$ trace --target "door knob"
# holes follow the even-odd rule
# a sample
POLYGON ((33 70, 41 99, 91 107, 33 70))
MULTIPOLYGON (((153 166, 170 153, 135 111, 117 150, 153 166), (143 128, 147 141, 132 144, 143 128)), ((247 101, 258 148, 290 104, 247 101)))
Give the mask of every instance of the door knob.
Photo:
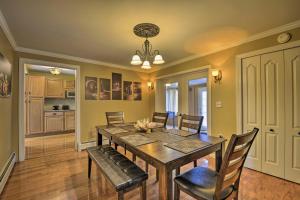
POLYGON ((274 129, 271 129, 268 131, 273 132, 274 132, 274 129))

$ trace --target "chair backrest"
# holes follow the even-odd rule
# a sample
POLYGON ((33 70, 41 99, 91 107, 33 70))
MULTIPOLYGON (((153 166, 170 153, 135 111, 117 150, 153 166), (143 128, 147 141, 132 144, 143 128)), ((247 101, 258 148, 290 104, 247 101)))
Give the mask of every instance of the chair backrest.
POLYGON ((124 112, 106 112, 107 125, 111 125, 116 124, 124 123, 124 112))
POLYGON ((241 135, 235 135, 237 134, 232 135, 225 154, 223 159, 217 182, 215 194, 215 199, 220 199, 220 196, 223 190, 232 186, 236 192, 238 190, 240 177, 243 167, 245 161, 252 144, 259 130, 258 128, 254 128, 252 131, 241 135))
POLYGON ((152 122, 155 122, 163 125, 163 127, 166 127, 167 122, 169 113, 164 113, 154 112, 152 118, 152 122))
POLYGON ((194 116, 183 114, 181 116, 179 128, 181 130, 187 129, 185 130, 190 131, 196 131, 199 135, 201 128, 204 117, 202 116, 194 116))

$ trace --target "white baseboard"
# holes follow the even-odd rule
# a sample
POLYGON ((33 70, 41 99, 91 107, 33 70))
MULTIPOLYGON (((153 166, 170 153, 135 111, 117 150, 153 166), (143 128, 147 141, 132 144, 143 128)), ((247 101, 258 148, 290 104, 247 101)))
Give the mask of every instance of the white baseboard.
MULTIPOLYGON (((78 149, 81 151, 81 150, 85 150, 86 148, 96 146, 96 141, 89 141, 91 142, 82 143, 80 144, 78 149)), ((103 144, 108 144, 108 139, 103 139, 103 144)))
POLYGON ((15 164, 16 160, 16 156, 15 152, 13 152, 6 163, 5 164, 2 170, 1 169, 0 178, 0 194, 1 194, 8 179, 15 164))

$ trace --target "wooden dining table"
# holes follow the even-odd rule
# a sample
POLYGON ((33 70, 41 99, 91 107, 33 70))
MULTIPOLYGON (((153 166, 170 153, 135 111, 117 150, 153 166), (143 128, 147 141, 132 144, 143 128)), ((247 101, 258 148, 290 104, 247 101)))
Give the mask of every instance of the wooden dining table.
POLYGON ((119 127, 127 132, 117 133, 112 133, 108 130, 109 126, 97 126, 97 141, 98 145, 102 145, 104 135, 115 143, 121 146, 126 146, 126 149, 146 162, 158 169, 159 175, 159 200, 169 200, 173 199, 173 170, 175 170, 186 164, 193 162, 193 161, 215 152, 215 167, 218 172, 221 166, 225 145, 226 139, 217 137, 209 136, 205 134, 195 134, 187 137, 179 136, 174 134, 168 133, 168 130, 164 129, 154 129, 152 133, 140 133, 136 131, 132 125, 119 127), (192 140, 196 139, 210 144, 209 145, 191 152, 185 153, 166 146, 168 143, 183 140, 192 140), (157 141, 137 146, 123 139, 126 136, 132 135, 135 134, 140 134, 146 137, 153 138, 157 141))

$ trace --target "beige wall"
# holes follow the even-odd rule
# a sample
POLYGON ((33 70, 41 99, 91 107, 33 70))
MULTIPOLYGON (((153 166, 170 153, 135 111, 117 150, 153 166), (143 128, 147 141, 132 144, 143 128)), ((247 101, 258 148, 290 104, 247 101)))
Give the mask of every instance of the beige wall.
MULTIPOLYGON (((11 130, 12 124, 12 98, 14 98, 14 94, 13 92, 13 96, 8 98, 0 98, 0 172, 4 166, 5 163, 9 157, 12 151, 11 143, 12 128, 11 130)), ((1 28, 0 31, 0 51, 9 61, 12 65, 13 67, 14 57, 14 52, 9 42, 5 36, 1 28)))
MULTIPOLYGON (((62 63, 76 65, 80 65, 81 77, 80 76, 81 83, 80 87, 81 99, 81 116, 80 114, 81 122, 81 142, 85 142, 95 140, 96 137, 95 126, 98 125, 106 124, 104 112, 109 111, 125 111, 125 121, 133 121, 150 116, 150 103, 149 94, 146 83, 148 81, 149 75, 145 73, 106 67, 98 65, 90 64, 55 58, 25 53, 16 52, 16 58, 17 62, 21 58, 25 58, 41 60, 45 61, 62 63), (122 73, 123 77, 123 80, 134 81, 141 81, 143 93, 142 96, 142 101, 127 101, 119 100, 121 101, 111 100, 107 101, 95 100, 85 100, 84 95, 85 90, 84 87, 84 82, 85 76, 88 76, 102 78, 111 78, 111 72, 122 73)), ((13 131, 13 147, 14 151, 18 152, 18 125, 15 123, 13 131)), ((18 91, 18 73, 19 63, 15 63, 15 67, 14 82, 15 87, 13 89, 16 94, 18 91)), ((13 111, 13 117, 17 122, 18 116, 18 95, 16 95, 14 99, 13 106, 15 108, 13 111)))
MULTIPOLYGON (((235 59, 236 55, 273 46, 278 44, 276 41, 277 34, 273 36, 267 37, 262 39, 245 44, 209 55, 167 68, 161 70, 151 74, 151 79, 155 79, 156 77, 190 69, 203 66, 210 65, 214 68, 221 70, 223 74, 223 78, 220 85, 218 84, 212 83, 212 135, 223 134, 226 138, 230 138, 231 135, 236 132, 236 100, 235 83, 236 79, 235 74, 235 59), (221 108, 215 108, 215 101, 222 101, 223 107, 221 108)), ((292 35, 292 41, 300 40, 300 28, 289 31, 292 35)))

